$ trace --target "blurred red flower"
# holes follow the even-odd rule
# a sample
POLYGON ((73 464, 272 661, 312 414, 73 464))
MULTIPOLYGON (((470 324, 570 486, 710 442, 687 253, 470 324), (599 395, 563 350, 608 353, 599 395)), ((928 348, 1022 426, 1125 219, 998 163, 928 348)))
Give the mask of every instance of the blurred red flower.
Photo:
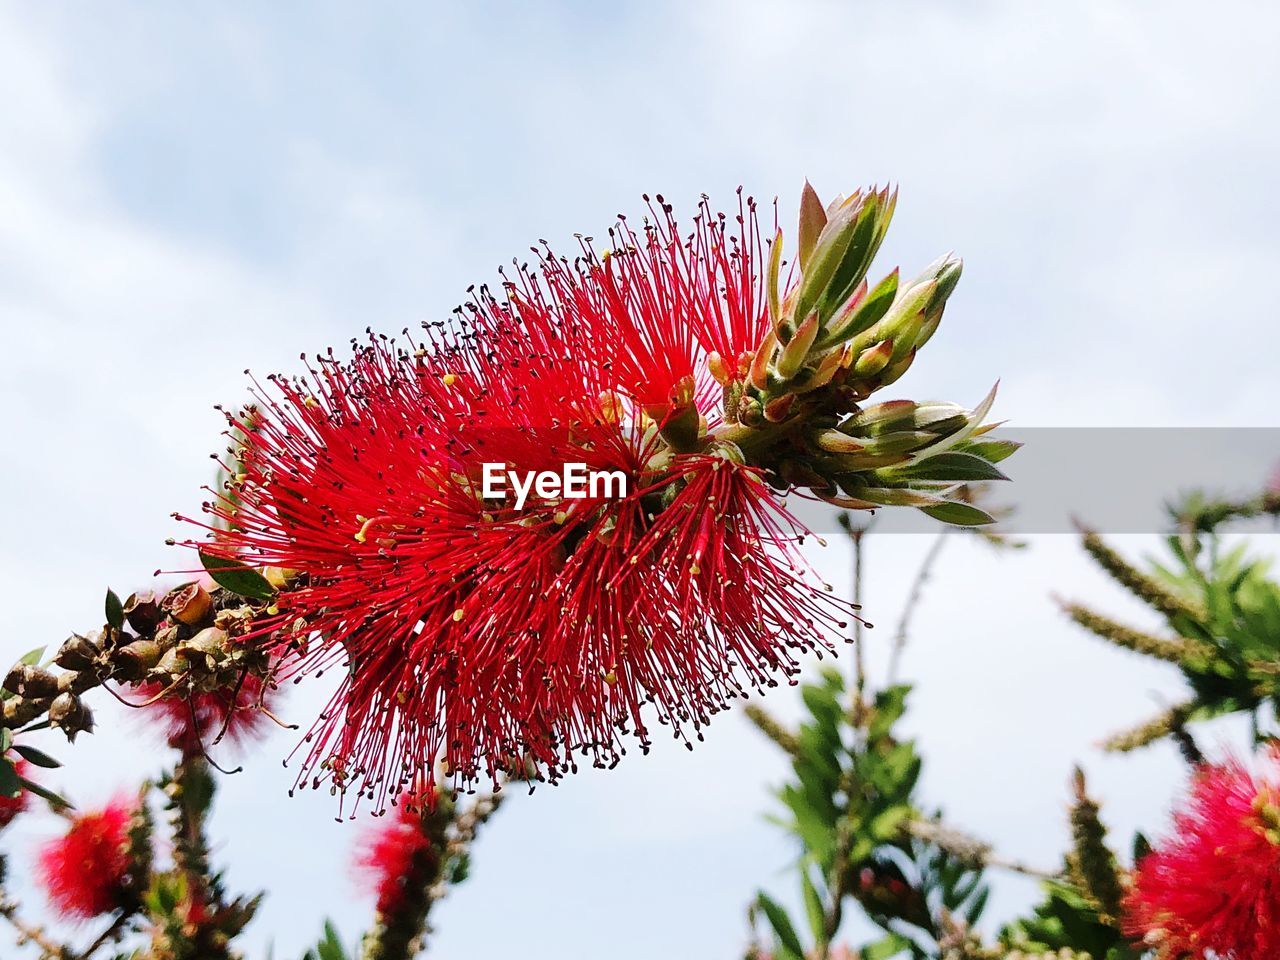
POLYGON ((148 702, 166 688, 166 684, 152 681, 130 687, 136 702, 148 704, 142 709, 148 725, 153 725, 172 748, 197 753, 221 735, 233 744, 240 745, 251 742, 261 737, 269 726, 269 719, 261 708, 265 706, 269 709, 277 694, 276 689, 254 674, 246 674, 238 687, 199 693, 188 698, 174 694, 168 695, 152 703, 148 702))
POLYGON ((404 903, 408 891, 421 891, 427 884, 438 852, 432 850, 432 845, 423 828, 422 811, 415 805, 402 802, 389 815, 367 831, 356 864, 359 877, 371 885, 377 898, 377 912, 383 916, 395 914, 404 903))
POLYGON ((1197 773, 1186 804, 1174 815, 1172 835, 1138 863, 1126 902, 1125 931, 1164 958, 1211 955, 1232 960, 1272 960, 1280 955, 1280 748, 1273 746, 1267 754, 1265 775, 1254 775, 1239 761, 1203 766, 1197 773))
POLYGON ((39 852, 38 872, 53 905, 64 917, 71 919, 88 919, 121 908, 127 901, 130 864, 128 831, 134 808, 132 801, 117 798, 103 809, 74 817, 66 834, 46 843, 39 852))

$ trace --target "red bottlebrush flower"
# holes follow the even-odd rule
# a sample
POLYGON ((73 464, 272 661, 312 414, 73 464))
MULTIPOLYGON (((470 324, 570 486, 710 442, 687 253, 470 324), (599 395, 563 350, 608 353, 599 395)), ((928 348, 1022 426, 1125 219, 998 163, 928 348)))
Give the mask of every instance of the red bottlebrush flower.
POLYGON ((1172 835, 1139 862, 1125 905, 1125 931, 1154 950, 1162 960, 1191 956, 1214 956, 1227 960, 1271 960, 1280 954, 1280 748, 1273 746, 1268 754, 1266 775, 1254 775, 1237 761, 1202 767, 1196 775, 1187 804, 1174 815, 1172 835))
POLYGON ((128 831, 134 808, 131 802, 117 798, 102 810, 74 817, 66 834, 45 844, 39 854, 39 874, 54 907, 67 918, 89 919, 123 907, 127 903, 130 863, 128 831))
MULTIPOLYGON (((9 825, 18 815, 26 810, 29 802, 29 793, 24 788, 14 797, 0 795, 0 830, 9 825)), ((18 776, 27 778, 30 765, 24 759, 18 759, 15 764, 15 769, 18 776)))
POLYGON ((410 808, 417 805, 402 803, 388 816, 368 831, 356 860, 357 874, 374 888, 377 912, 384 916, 397 913, 412 892, 421 893, 431 874, 435 853, 425 832, 421 812, 410 808))
POLYGON ((171 694, 153 702, 148 702, 163 691, 166 685, 160 682, 148 682, 134 686, 131 690, 147 705, 142 709, 147 722, 155 727, 172 748, 187 751, 199 751, 221 735, 235 745, 247 744, 262 736, 268 727, 269 719, 262 708, 269 708, 278 691, 254 674, 246 674, 238 687, 200 693, 188 698, 171 694))
POLYGON ((713 353, 730 367, 759 345, 770 327, 765 280, 766 250, 758 228, 754 200, 741 201, 733 230, 723 214, 714 213, 705 200, 700 205, 691 235, 684 241, 670 205, 659 194, 640 235, 622 217, 608 233, 611 248, 599 257, 589 247, 571 264, 544 248, 538 259, 547 290, 546 298, 536 291, 528 301, 554 313, 559 320, 580 330, 608 370, 615 386, 642 405, 664 405, 691 383, 700 395, 700 412, 713 414, 716 405, 708 401, 717 389, 704 361, 713 353))
POLYGON ((257 635, 306 673, 341 664, 342 686, 309 735, 299 784, 326 782, 382 802, 415 780, 431 787, 437 760, 461 786, 527 763, 536 778, 555 780, 585 755, 598 767, 617 762, 631 733, 646 750, 653 716, 686 740, 731 700, 797 671, 799 655, 825 647, 850 611, 812 581, 794 546, 803 532, 735 444, 707 438, 705 423, 717 424, 723 391, 712 372, 758 344, 768 327, 754 209, 748 203, 736 235, 704 207, 692 236, 682 242, 665 206, 661 223, 637 236, 622 223, 610 237, 617 250, 599 258, 587 247, 573 264, 543 253, 540 275, 522 272, 502 302, 483 290, 453 324, 428 324, 425 344, 374 336, 347 362, 319 356, 304 380, 275 377, 246 414, 231 417, 235 479, 211 506, 214 553, 298 572, 275 600, 280 615, 260 622, 257 635), (485 463, 502 465, 523 477, 575 465, 625 481, 625 491, 592 488, 575 498, 486 488, 485 463), (683 452, 680 438, 702 436, 697 452, 683 452))

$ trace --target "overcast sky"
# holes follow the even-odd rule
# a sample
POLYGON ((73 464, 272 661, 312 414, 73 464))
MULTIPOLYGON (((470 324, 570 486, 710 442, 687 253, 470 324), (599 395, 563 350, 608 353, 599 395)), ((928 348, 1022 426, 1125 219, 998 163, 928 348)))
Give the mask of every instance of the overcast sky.
MULTIPOLYGON (((466 289, 543 236, 565 248, 657 190, 688 211, 703 190, 727 206, 736 185, 780 203, 788 220, 806 175, 825 196, 875 181, 901 184, 899 211, 879 263, 912 273, 949 248, 967 261, 943 326, 900 387, 902 395, 975 402, 1001 377, 997 414, 1021 426, 1277 426, 1275 375, 1280 70, 1274 52, 1280 12, 1264 5, 1171 3, 653 2, 640 4, 0 3, 0 403, 7 414, 0 496, 6 507, 0 551, 0 653, 7 659, 100 622, 104 586, 127 594, 169 564, 170 511, 196 508, 222 424, 211 405, 244 397, 243 369, 295 371, 298 353, 445 315, 466 289)), ((787 842, 762 819, 784 764, 739 715, 724 716, 694 754, 672 744, 507 805, 478 845, 473 877, 438 910, 437 957, 730 959, 744 946, 743 907, 762 884, 790 901, 787 842)), ((1061 622, 1048 594, 1079 595, 1149 624, 1060 537, 1042 537, 1012 559, 955 539, 915 621, 906 670, 919 684, 909 722, 926 752, 925 798, 1009 855, 1051 867, 1065 844, 1066 783, 1073 762, 1085 764, 1116 830, 1158 829, 1183 770, 1167 748, 1117 761, 1091 745, 1178 695, 1176 678, 1099 645, 1061 622)), ((290 734, 281 733, 226 783, 214 828, 232 888, 271 891, 247 944, 293 960, 329 915, 352 940, 371 916, 346 866, 359 826, 335 823, 328 796, 285 797, 290 734)), ((165 756, 99 696, 100 734, 57 752, 75 763, 52 779, 88 807, 161 768, 165 756)), ((880 663, 924 537, 873 538, 866 601, 880 663)), ((44 818, 5 834, 6 851, 20 857, 55 826, 44 818)), ((1035 890, 1011 880, 992 902, 992 922, 1023 908, 1035 890)), ((847 577, 848 546, 834 542, 813 558, 834 581, 847 577)), ((288 704, 290 719, 308 720, 324 692, 305 689, 288 704)), ((796 696, 784 688, 768 704, 793 715, 796 696)))

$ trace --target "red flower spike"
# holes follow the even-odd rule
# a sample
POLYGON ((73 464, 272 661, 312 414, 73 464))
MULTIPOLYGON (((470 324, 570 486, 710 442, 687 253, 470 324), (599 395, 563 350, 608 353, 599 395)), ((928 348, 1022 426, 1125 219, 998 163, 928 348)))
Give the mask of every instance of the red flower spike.
POLYGON ((131 801, 116 799, 102 810, 77 816, 64 836, 47 842, 39 853, 38 872, 55 909, 68 919, 89 919, 124 907, 128 893, 127 883, 130 866, 128 833, 133 807, 131 801))
POLYGON ((1271 960, 1280 955, 1280 747, 1273 746, 1268 753, 1265 774, 1253 775, 1239 761, 1203 766, 1197 773, 1187 802, 1174 816, 1172 835, 1140 861, 1125 903, 1125 931, 1152 949, 1161 960, 1210 955, 1233 960, 1271 960))
POLYGON ((379 914, 385 916, 397 914, 411 893, 419 891, 427 884, 431 865, 431 842, 425 833, 421 810, 409 809, 417 805, 402 802, 392 813, 369 830, 363 841, 364 849, 359 853, 356 862, 358 876, 371 885, 376 896, 376 907, 379 914))
POLYGON ((169 685, 153 681, 136 685, 130 689, 144 703, 143 714, 147 723, 154 726, 172 748, 196 753, 221 736, 236 746, 250 743, 262 737, 269 728, 269 718, 262 708, 270 708, 278 693, 277 689, 267 685, 256 675, 246 674, 236 688, 199 693, 189 698, 174 694, 149 702, 169 685))
POLYGON ((256 639, 291 657, 288 673, 343 669, 341 688, 307 736, 299 785, 325 786, 382 804, 412 783, 431 789, 439 761, 456 786, 496 778, 517 764, 533 778, 554 781, 585 757, 598 767, 618 762, 631 735, 646 749, 653 717, 686 741, 733 699, 796 672, 800 655, 828 646, 851 612, 811 581, 793 544, 804 532, 788 517, 777 495, 729 444, 700 443, 701 453, 674 451, 668 435, 718 421, 722 392, 707 363, 712 350, 735 366, 770 325, 760 279, 762 247, 749 200, 735 235, 703 205, 692 236, 682 242, 667 207, 641 235, 620 224, 607 257, 585 250, 572 264, 543 252, 539 275, 522 271, 501 302, 483 289, 453 324, 428 324, 425 344, 371 335, 348 362, 319 356, 305 378, 272 377, 250 411, 229 418, 237 450, 233 484, 210 505, 211 552, 299 574, 273 601, 280 614, 258 622, 256 639), (626 496, 571 499, 483 495, 484 463, 559 474, 568 462, 626 477, 626 496))

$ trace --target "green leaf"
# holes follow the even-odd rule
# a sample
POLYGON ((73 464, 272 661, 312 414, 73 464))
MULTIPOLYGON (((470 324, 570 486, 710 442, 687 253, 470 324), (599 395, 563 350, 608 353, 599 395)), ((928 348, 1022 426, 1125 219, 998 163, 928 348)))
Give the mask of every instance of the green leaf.
POLYGON ((826 921, 825 912, 821 898, 811 878, 809 864, 803 862, 800 866, 800 873, 804 903, 811 930, 816 941, 824 941, 826 937, 826 921))
POLYGON ((318 960, 348 960, 336 929, 331 920, 326 920, 324 924, 324 937, 317 945, 315 952, 318 960))
POLYGON ((807 179, 801 197, 798 233, 799 255, 800 267, 802 271, 806 268, 810 256, 820 234, 827 221, 825 210, 816 192, 807 179))
MULTIPOLYGON (((977 891, 977 895, 970 901, 964 912, 967 920, 970 926, 975 925, 980 918, 985 909, 991 892, 990 887, 983 886, 977 891)), ((979 878, 975 877, 975 881, 979 878)))
POLYGON ((851 309, 833 320, 832 324, 819 336, 818 348, 830 346, 843 342, 870 328, 887 313, 897 294, 899 275, 896 269, 885 277, 851 309))
POLYGON ((762 891, 758 895, 758 902, 774 931, 779 946, 789 960, 803 960, 804 951, 790 919, 785 910, 762 891))
POLYGON ((888 688, 876 694, 874 704, 875 708, 868 730, 868 736, 872 741, 877 740, 889 734, 894 724, 901 718, 905 711, 907 697, 911 690, 910 685, 900 684, 888 688))
POLYGON ((862 960, 889 960, 911 947, 912 941, 900 934, 890 933, 884 938, 863 948, 861 952, 862 960))
POLYGON ((960 449, 978 456, 992 463, 998 463, 1009 457, 1024 445, 1022 442, 1005 439, 985 440, 971 441, 961 445, 960 449))
POLYGON ((29 762, 36 766, 51 769, 59 768, 62 764, 37 748, 23 744, 14 745, 14 750, 29 762))
POLYGON ((124 615, 122 602, 119 597, 112 589, 107 588, 104 604, 106 623, 117 630, 122 629, 124 624, 124 615))
POLYGON ((898 834, 900 826, 911 817, 912 811, 910 807, 905 805, 897 805, 883 811, 872 818, 867 825, 867 832, 875 839, 886 842, 895 838, 898 834))
POLYGON ((58 794, 25 778, 19 778, 22 787, 45 800, 56 809, 75 809, 73 804, 58 794))
POLYGON ((821 299, 820 313, 825 321, 844 303, 863 279, 882 241, 890 212, 882 203, 879 196, 871 193, 861 205, 852 237, 838 267, 821 299))
POLYGON ((46 648, 45 646, 40 646, 30 651, 20 658, 18 663, 24 665, 38 666, 42 661, 46 648))
POLYGON ((922 512, 937 520, 950 524, 962 526, 972 526, 993 523, 995 519, 985 511, 966 503, 948 501, 934 505, 920 508, 922 512))
POLYGON ((234 594, 247 598, 264 601, 272 598, 276 592, 269 582, 259 573, 251 567, 237 560, 214 556, 201 549, 199 553, 202 564, 215 582, 234 594))
POLYGON ((0 796, 11 798, 18 796, 22 788, 22 780, 17 774, 14 764, 8 758, 0 757, 0 796))
POLYGON ((1135 834, 1132 846, 1132 857, 1135 867, 1151 850, 1151 846, 1145 835, 1140 832, 1135 834))
POLYGON ((952 451, 936 455, 923 460, 883 471, 895 478, 922 479, 955 482, 969 482, 1003 480, 1010 479, 990 462, 972 453, 952 451))
POLYGON ((859 490, 857 494, 859 499, 888 506, 896 506, 917 507, 927 512, 950 503, 925 492, 899 488, 867 487, 859 490))

